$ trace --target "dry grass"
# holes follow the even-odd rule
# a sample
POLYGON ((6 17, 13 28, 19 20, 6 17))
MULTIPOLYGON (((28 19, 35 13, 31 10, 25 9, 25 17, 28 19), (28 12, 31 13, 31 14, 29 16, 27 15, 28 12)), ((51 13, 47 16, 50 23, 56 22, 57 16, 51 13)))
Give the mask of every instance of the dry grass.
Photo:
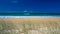
MULTIPOLYGON (((3 19, 4 18, 0 19, 0 23, 3 22, 4 25, 5 25, 5 22, 7 26, 3 26, 6 27, 8 29, 7 31, 9 30, 10 32, 8 34, 10 33, 10 34, 60 34, 60 18, 6 18, 6 19, 3 19), (9 26, 8 28, 7 26, 9 26), (12 26, 14 26, 13 28, 12 26), (11 29, 9 29, 10 27, 11 29), (16 32, 14 33, 14 32, 16 32), (8 24, 8 25, 7 24, 8 24), (10 25, 9 24, 10 24, 10 25), (12 27, 12 28, 11 27, 12 27)), ((0 26, 2 25, 0 24, 0 26)), ((4 30, 6 30, 5 28, 4 30)), ((6 34, 5 32, 4 34, 6 34)), ((1 33, 0 33, 1 34, 1 33)))

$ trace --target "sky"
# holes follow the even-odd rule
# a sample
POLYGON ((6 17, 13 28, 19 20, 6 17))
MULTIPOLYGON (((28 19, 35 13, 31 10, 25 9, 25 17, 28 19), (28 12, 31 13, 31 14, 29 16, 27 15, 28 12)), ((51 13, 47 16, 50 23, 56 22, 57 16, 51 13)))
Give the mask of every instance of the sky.
POLYGON ((34 13, 60 13, 60 0, 0 0, 0 13, 24 13, 24 11, 34 13))

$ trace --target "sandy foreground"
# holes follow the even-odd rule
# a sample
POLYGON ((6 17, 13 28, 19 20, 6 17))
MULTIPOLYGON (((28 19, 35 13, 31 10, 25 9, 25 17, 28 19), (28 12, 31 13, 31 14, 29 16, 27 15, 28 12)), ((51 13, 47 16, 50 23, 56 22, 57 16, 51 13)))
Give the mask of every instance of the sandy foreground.
MULTIPOLYGON (((6 28, 3 28, 3 25, 2 28, 0 28, 0 30, 3 30, 3 32, 5 32, 5 33, 3 33, 4 34, 8 33, 8 34, 60 34, 60 18, 0 18, 0 26, 1 26, 1 22, 5 22, 3 24, 5 23, 5 24, 9 24, 4 26, 6 28), (13 28, 12 26, 14 26, 13 28), (11 25, 10 24, 11 24, 11 25), (12 26, 11 26, 12 25, 12 26), (3 30, 4 29, 4 30, 3 30), (15 33, 14 33, 15 32, 15 33)), ((1 32, 0 34, 2 34, 1 32)))

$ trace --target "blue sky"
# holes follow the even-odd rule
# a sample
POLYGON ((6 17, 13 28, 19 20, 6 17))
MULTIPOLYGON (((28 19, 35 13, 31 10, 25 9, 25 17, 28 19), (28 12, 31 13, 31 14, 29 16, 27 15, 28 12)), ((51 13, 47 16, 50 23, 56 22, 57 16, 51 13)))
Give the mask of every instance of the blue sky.
POLYGON ((26 10, 28 12, 32 11, 30 12, 34 13, 60 13, 60 0, 0 0, 0 13, 22 13, 26 10))

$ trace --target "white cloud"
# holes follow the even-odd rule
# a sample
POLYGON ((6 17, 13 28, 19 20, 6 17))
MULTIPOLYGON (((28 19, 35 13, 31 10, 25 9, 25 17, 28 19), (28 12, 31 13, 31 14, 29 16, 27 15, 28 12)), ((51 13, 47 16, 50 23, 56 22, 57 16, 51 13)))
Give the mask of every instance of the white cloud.
POLYGON ((27 10, 23 11, 26 12, 27 12, 27 10))

